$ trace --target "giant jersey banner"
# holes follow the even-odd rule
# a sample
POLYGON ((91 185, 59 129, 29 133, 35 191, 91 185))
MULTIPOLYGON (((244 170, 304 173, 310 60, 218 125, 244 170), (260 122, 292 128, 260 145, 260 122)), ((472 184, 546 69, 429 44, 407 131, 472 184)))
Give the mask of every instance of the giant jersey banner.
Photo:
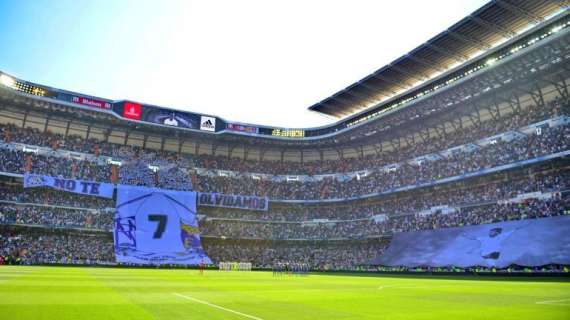
POLYGON ((104 183, 71 179, 67 179, 35 174, 26 173, 23 178, 24 182, 24 188, 41 187, 48 187, 59 190, 69 192, 85 195, 112 198, 114 190, 114 185, 109 183, 104 183))
POLYGON ((147 264, 178 264, 183 265, 210 264, 211 260, 206 255, 201 245, 196 215, 196 193, 130 186, 118 185, 115 221, 114 226, 114 236, 116 260, 120 263, 147 264))
POLYGON ((505 222, 457 228, 450 228, 428 231, 424 231, 395 234, 389 247, 384 254, 374 260, 372 264, 390 266, 406 266, 410 267, 423 266, 439 267, 450 266, 466 267, 479 266, 504 268, 510 265, 529 266, 540 266, 550 264, 570 264, 570 216, 555 217, 505 222))

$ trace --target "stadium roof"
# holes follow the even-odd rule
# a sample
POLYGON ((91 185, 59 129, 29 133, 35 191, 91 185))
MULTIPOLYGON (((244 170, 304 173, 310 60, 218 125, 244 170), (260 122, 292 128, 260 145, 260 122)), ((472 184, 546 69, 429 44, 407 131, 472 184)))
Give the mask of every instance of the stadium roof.
POLYGON ((375 106, 381 109, 381 103, 410 90, 435 77, 457 66, 465 63, 473 58, 506 41, 555 14, 568 6, 568 0, 493 0, 446 30, 410 52, 359 81, 310 107, 310 110, 339 118, 343 118, 365 110, 375 106))

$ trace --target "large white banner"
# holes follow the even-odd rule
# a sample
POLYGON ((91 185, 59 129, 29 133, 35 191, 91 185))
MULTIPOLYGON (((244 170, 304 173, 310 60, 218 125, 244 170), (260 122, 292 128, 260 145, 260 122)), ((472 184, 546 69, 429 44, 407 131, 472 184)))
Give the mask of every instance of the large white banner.
POLYGON ((117 262, 123 263, 146 264, 180 264, 184 265, 211 264, 201 245, 199 234, 198 222, 196 218, 196 192, 173 191, 161 189, 119 185, 118 188, 114 229, 115 251, 117 262))
POLYGON ((541 266, 551 264, 570 264, 570 215, 546 218, 522 220, 456 228, 447 228, 436 230, 401 233, 395 234, 389 247, 386 252, 375 260, 373 264, 389 266, 406 266, 410 267, 423 266, 439 267, 450 266, 466 267, 479 266, 504 268, 510 265, 529 266, 541 266))

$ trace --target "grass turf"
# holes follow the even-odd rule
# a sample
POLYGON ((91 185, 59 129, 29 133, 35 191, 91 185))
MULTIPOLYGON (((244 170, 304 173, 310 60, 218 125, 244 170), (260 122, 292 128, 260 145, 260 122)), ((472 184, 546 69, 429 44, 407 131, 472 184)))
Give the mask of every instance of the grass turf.
POLYGON ((252 272, 248 273, 207 271, 201 277, 196 270, 175 270, 0 266, 0 318, 5 319, 119 319, 123 320, 132 319, 263 319, 462 319, 570 319, 570 282, 552 279, 500 279, 409 277, 377 276, 373 277, 313 274, 306 277, 273 277, 270 272, 252 272))

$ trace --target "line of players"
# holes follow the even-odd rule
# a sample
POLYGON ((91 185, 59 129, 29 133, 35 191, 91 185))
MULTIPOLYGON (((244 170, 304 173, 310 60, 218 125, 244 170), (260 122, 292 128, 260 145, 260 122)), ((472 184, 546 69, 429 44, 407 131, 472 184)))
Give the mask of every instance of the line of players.
POLYGON ((276 262, 272 266, 273 276, 281 276, 286 274, 293 275, 306 275, 310 272, 310 268, 309 264, 305 263, 276 262))
POLYGON ((252 269, 252 263, 250 262, 220 262, 219 265, 219 270, 222 271, 251 271, 252 269))

